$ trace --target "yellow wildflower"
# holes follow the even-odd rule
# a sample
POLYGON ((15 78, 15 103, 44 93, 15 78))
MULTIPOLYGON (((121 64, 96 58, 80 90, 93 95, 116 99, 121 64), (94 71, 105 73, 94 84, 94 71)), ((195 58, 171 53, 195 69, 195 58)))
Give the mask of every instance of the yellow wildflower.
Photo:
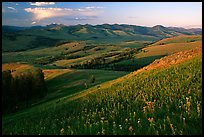
POLYGON ((152 118, 148 118, 148 120, 150 123, 153 122, 154 119, 152 118))
POLYGON ((61 135, 62 134, 64 133, 64 129, 63 127, 60 131, 61 135))
POLYGON ((131 125, 128 130, 131 132, 133 131, 133 127, 131 125))

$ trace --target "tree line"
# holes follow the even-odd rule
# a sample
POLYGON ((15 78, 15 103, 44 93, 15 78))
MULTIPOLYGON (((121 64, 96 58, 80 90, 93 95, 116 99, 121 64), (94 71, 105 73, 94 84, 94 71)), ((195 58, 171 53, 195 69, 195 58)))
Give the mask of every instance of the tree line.
POLYGON ((46 84, 44 80, 44 74, 41 69, 37 68, 35 69, 27 70, 27 71, 20 73, 15 76, 12 76, 11 71, 12 70, 6 70, 2 72, 2 100, 3 114, 8 113, 14 112, 20 109, 29 107, 33 103, 41 98, 45 97, 47 93, 47 89, 46 84))
MULTIPOLYGON (((98 57, 92 58, 94 59, 87 60, 83 62, 75 64, 70 65, 70 68, 85 69, 97 69, 106 68, 110 68, 110 64, 112 67, 111 68, 116 70, 115 66, 117 65, 111 65, 113 64, 118 62, 122 60, 131 59, 133 54, 137 52, 139 50, 137 49, 131 49, 126 51, 118 53, 117 52, 113 53, 104 54, 104 55, 98 57)), ((133 67, 132 66, 132 65, 127 68, 117 68, 122 71, 123 69, 123 71, 128 70, 133 67)), ((122 66, 117 66, 117 67, 121 67, 122 66)))

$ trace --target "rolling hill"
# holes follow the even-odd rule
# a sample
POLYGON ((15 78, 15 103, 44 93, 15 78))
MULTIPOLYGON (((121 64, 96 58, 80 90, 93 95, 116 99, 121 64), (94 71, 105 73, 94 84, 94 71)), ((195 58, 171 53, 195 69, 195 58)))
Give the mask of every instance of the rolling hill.
POLYGON ((172 54, 176 52, 188 49, 192 49, 197 46, 202 46, 202 35, 180 35, 172 37, 163 39, 151 44, 147 41, 137 41, 137 40, 122 42, 116 45, 108 44, 103 45, 101 44, 89 44, 85 41, 68 42, 57 46, 18 52, 2 52, 2 63, 21 62, 25 62, 37 66, 45 68, 45 67, 50 68, 65 68, 100 69, 118 70, 127 71, 132 71, 140 68, 152 62, 156 59, 160 58, 164 56, 172 54))
MULTIPOLYGON (((202 47, 202 36, 200 35, 178 35, 180 36, 176 36, 169 38, 165 38, 156 42, 152 44, 150 44, 139 50, 139 51, 132 55, 133 56, 129 59, 122 60, 114 64, 115 68, 116 66, 116 70, 120 70, 121 68, 125 68, 122 70, 131 71, 136 70, 149 64, 155 60, 163 57, 169 55, 173 54, 177 52, 190 49, 194 49, 196 47, 202 47)), ((110 66, 111 68, 113 65, 112 63, 110 66)), ((132 44, 135 45, 137 44, 132 44)))
POLYGON ((117 44, 121 42, 132 40, 153 42, 159 40, 163 38, 175 36, 182 34, 194 35, 198 34, 202 34, 202 30, 192 29, 170 28, 159 25, 152 27, 134 26, 136 25, 114 24, 110 25, 110 24, 95 25, 95 26, 87 24, 85 25, 66 26, 62 24, 49 24, 51 25, 43 26, 24 27, 10 26, 2 26, 2 41, 3 45, 2 49, 4 52, 15 51, 21 51, 30 49, 34 48, 51 47, 58 45, 61 43, 71 41, 85 41, 90 44, 90 43, 101 44, 117 44), (26 42, 23 40, 26 39, 26 42))
MULTIPOLYGON (((30 99, 30 106, 24 107, 25 103, 14 104, 12 111, 2 114, 2 134, 21 135, 28 135, 30 134, 43 135, 122 135, 187 135, 202 134, 202 70, 202 29, 188 29, 172 27, 166 27, 159 25, 150 27, 120 24, 84 25, 66 26, 62 24, 52 24, 44 26, 23 27, 11 26, 2 26, 2 72, 5 70, 11 70, 11 75, 5 72, 4 83, 9 83, 10 76, 17 77, 21 77, 26 82, 18 82, 23 84, 32 79, 33 70, 39 70, 42 79, 46 85, 46 95, 41 98, 35 98, 32 102, 30 99), (28 77, 22 73, 31 75, 28 77)), ((10 82, 19 85, 12 78, 10 82)), ((30 87, 20 91, 30 91, 30 87)), ((16 94, 22 92, 11 92, 16 94)), ((11 91, 15 91, 14 87, 11 91)), ((12 100, 8 95, 8 99, 12 100)))
POLYGON ((14 114, 3 117, 2 126, 2 134, 34 134, 41 135, 50 134, 69 135, 94 134, 99 135, 109 134, 114 135, 118 134, 125 135, 123 134, 135 135, 139 134, 156 135, 175 135, 202 134, 202 85, 201 81, 202 71, 202 56, 201 47, 196 47, 196 48, 175 53, 155 61, 148 66, 115 80, 106 82, 83 91, 66 97, 62 97, 58 103, 54 100, 14 114))

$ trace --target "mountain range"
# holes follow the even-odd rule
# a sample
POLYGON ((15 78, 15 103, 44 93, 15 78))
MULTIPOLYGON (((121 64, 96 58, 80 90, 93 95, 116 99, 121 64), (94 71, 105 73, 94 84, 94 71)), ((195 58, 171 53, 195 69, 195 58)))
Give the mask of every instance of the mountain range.
POLYGON ((187 29, 175 27, 165 27, 161 25, 157 25, 153 27, 138 26, 134 25, 118 24, 113 24, 91 25, 88 24, 82 25, 67 26, 62 24, 48 24, 50 25, 42 26, 22 27, 14 26, 10 26, 2 25, 2 33, 3 51, 15 51, 26 50, 31 48, 42 47, 46 47, 55 46, 61 43, 69 41, 86 41, 90 43, 110 44, 119 42, 124 41, 131 41, 133 40, 154 42, 164 38, 180 35, 198 35, 202 34, 202 29, 198 28, 187 29), (26 42, 23 40, 26 39, 26 42))

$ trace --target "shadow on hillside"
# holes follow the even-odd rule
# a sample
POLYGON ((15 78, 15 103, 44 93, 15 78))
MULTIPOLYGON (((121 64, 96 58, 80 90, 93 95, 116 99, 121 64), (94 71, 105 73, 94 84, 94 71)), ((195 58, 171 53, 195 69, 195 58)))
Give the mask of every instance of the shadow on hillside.
POLYGON ((143 67, 148 65, 154 61, 154 60, 159 59, 167 55, 159 55, 157 56, 151 56, 140 58, 136 58, 133 60, 134 59, 128 60, 127 61, 125 64, 121 62, 120 62, 113 64, 109 65, 109 68, 107 68, 108 70, 121 71, 126 71, 130 72, 135 71, 143 67))
POLYGON ((135 61, 135 65, 134 63, 135 69, 135 70, 139 69, 150 64, 156 60, 157 59, 159 59, 167 55, 159 55, 157 56, 151 56, 140 58, 136 58, 135 61))

